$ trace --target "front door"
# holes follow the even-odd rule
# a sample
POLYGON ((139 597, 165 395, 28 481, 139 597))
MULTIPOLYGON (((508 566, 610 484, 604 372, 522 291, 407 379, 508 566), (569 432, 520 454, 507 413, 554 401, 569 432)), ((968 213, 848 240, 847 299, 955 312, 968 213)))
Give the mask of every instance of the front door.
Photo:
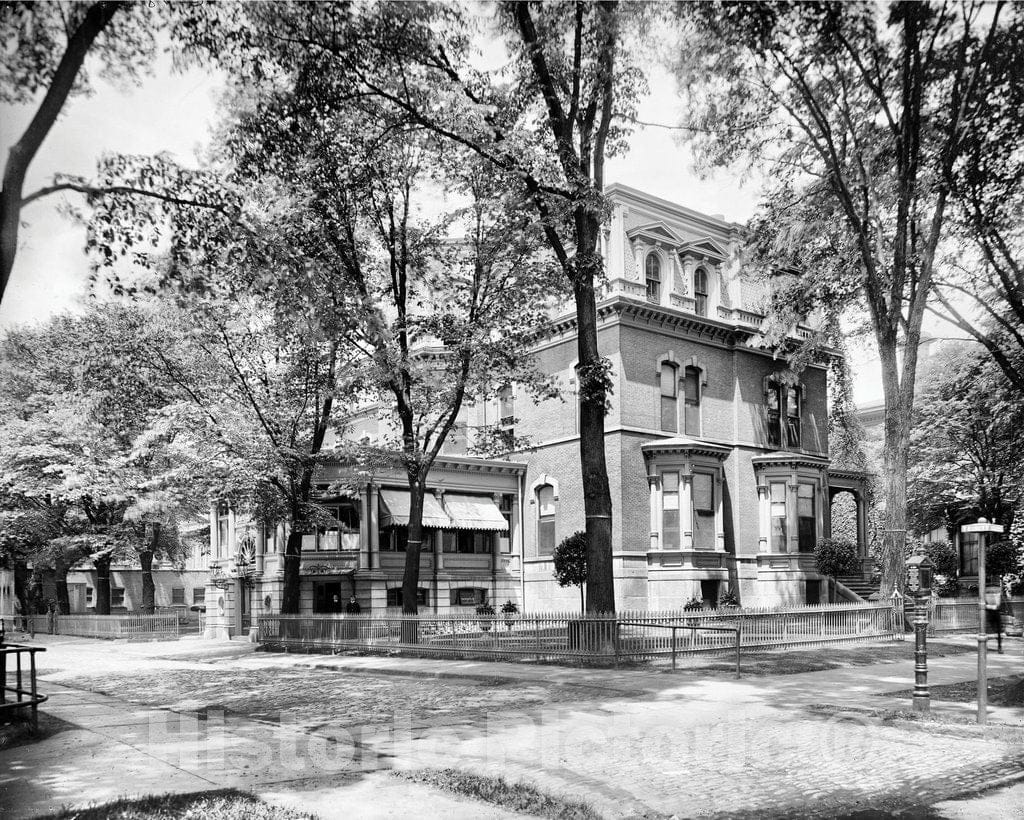
POLYGON ((717 609, 719 597, 719 586, 720 582, 717 580, 701 580, 701 588, 702 602, 705 608, 712 609, 717 609))
POLYGON ((317 582, 315 586, 314 608, 317 613, 340 613, 344 611, 341 586, 341 582, 317 582))

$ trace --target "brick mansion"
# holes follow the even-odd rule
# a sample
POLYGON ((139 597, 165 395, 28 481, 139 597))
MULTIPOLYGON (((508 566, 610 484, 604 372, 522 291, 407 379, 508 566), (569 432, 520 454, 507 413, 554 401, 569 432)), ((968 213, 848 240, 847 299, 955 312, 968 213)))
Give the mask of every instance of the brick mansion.
MULTIPOLYGON (((742 227, 618 184, 606 190, 611 215, 601 240, 608 280, 598 303, 600 353, 611 362, 613 385, 605 442, 613 509, 613 555, 616 603, 622 609, 679 608, 695 598, 712 607, 729 591, 746 606, 826 602, 829 584, 816 570, 812 552, 817 540, 829 535, 833 497, 849 492, 856 515, 858 544, 866 560, 864 476, 829 468, 826 368, 824 362, 810 365, 794 377, 784 360, 759 343, 766 287, 729 264, 742 227)), ((513 600, 525 611, 579 608, 578 590, 556 585, 551 552, 562 539, 584 528, 576 392, 576 319, 569 309, 557 317, 535 351, 540 367, 562 386, 562 398, 535 403, 513 385, 493 401, 468 406, 429 477, 418 601, 421 611, 459 609, 513 600), (530 449, 486 459, 468 455, 475 427, 497 423, 531 440, 530 449)), ((354 596, 364 613, 399 606, 410 499, 403 471, 381 472, 354 497, 321 497, 337 525, 306 536, 301 561, 302 612, 338 612, 354 596)), ((280 611, 286 531, 257 527, 224 505, 213 505, 210 517, 212 582, 205 595, 211 629, 236 634, 262 611, 280 611)), ((318 479, 325 488, 347 468, 329 464, 318 479)), ((376 419, 358 421, 355 435, 374 436, 376 419)), ((795 339, 812 331, 796 325, 795 339)))

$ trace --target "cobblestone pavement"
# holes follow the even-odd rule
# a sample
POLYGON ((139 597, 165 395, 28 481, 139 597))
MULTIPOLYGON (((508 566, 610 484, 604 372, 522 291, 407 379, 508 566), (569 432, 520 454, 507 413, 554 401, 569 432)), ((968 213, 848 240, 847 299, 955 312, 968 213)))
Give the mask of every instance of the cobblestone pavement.
MULTIPOLYGON (((362 673, 304 667, 310 659, 262 655, 200 663, 184 660, 123 663, 105 653, 103 675, 81 675, 84 648, 74 664, 50 678, 72 686, 116 692, 121 698, 201 715, 190 727, 200 747, 225 734, 233 738, 204 776, 229 778, 241 770, 269 772, 276 766, 291 778, 306 777, 309 789, 343 774, 391 768, 449 767, 531 781, 543 789, 584 799, 608 817, 831 817, 870 809, 889 815, 911 807, 929 806, 975 789, 1024 778, 1024 727, 1017 712, 1013 723, 984 731, 970 727, 898 725, 855 711, 825 713, 808 708, 812 703, 831 703, 852 709, 885 702, 877 694, 904 688, 911 668, 905 663, 827 672, 737 680, 581 670, 510 669, 508 681, 500 682, 484 673, 501 665, 479 664, 477 678, 458 680, 372 674, 387 667, 387 659, 366 662, 362 673)), ((936 679, 970 678, 970 657, 936 661, 936 679)), ((1013 654, 993 659, 992 675, 1021 668, 1020 643, 1013 654)), ((468 668, 423 661, 405 665, 416 670, 468 668)), ((341 796, 346 786, 330 781, 341 796)), ((343 658, 322 661, 345 666, 343 658)), ((268 780, 254 775, 253 787, 268 780)))

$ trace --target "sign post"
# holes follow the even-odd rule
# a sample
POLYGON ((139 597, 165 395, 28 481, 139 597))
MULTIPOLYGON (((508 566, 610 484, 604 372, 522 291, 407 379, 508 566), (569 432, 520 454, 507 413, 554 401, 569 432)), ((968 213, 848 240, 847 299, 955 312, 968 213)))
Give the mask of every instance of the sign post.
POLYGON ((987 724, 987 652, 986 599, 985 595, 986 581, 985 557, 988 533, 1003 533, 1003 526, 990 522, 982 516, 976 524, 963 525, 960 533, 978 533, 978 590, 979 600, 978 663, 977 696, 977 724, 987 724))

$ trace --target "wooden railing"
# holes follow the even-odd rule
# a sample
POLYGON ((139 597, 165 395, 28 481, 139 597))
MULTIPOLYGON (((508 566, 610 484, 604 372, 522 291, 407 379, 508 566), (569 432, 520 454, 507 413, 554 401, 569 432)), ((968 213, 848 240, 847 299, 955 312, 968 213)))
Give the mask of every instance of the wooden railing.
POLYGON ((902 639, 903 631, 902 609, 889 602, 777 609, 682 610, 654 612, 625 612, 609 615, 550 613, 483 616, 458 613, 327 615, 261 615, 258 619, 258 642, 272 648, 314 650, 355 649, 373 652, 399 651, 425 655, 485 659, 572 661, 603 660, 649 660, 657 657, 732 654, 737 648, 757 650, 791 646, 812 647, 883 638, 902 639))
MULTIPOLYGON (((179 637, 179 617, 175 614, 144 615, 140 614, 110 615, 93 615, 74 614, 54 616, 53 633, 58 634, 85 637, 150 639, 175 638, 179 637)), ((31 618, 34 633, 44 634, 50 631, 50 615, 37 615, 31 618)))
POLYGON ((33 729, 38 728, 38 705, 47 700, 47 696, 38 692, 35 656, 37 652, 46 651, 43 647, 32 647, 19 644, 0 644, 0 715, 5 715, 10 711, 27 708, 30 712, 33 729), (23 657, 27 655, 28 659, 28 687, 25 686, 23 657), (13 685, 9 684, 8 675, 13 673, 13 685), (13 669, 11 662, 12 657, 14 661, 13 669))

